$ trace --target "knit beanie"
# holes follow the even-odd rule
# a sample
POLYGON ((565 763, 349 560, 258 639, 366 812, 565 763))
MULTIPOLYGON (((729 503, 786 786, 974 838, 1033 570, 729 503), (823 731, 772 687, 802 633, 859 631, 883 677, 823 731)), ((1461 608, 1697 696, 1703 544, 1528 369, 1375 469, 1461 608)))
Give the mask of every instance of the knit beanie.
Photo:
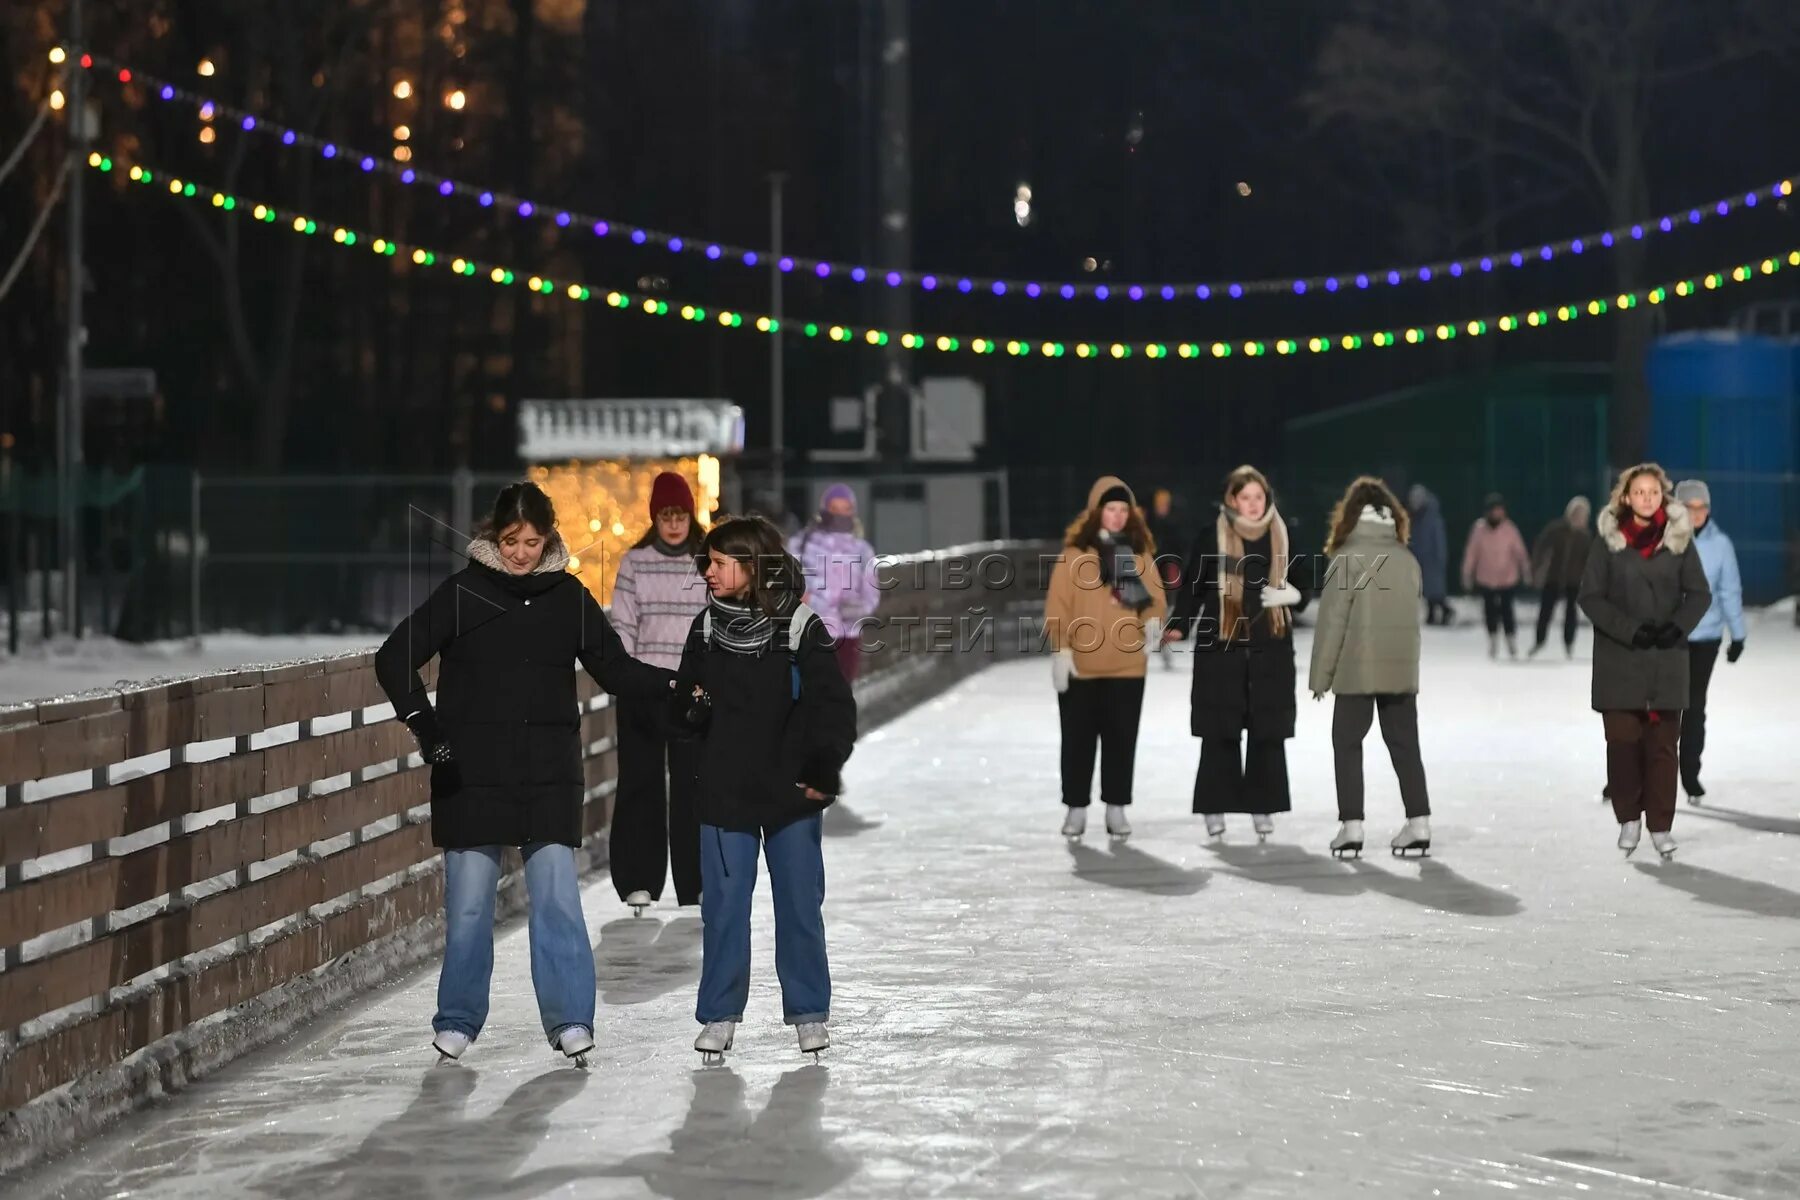
POLYGON ((651 519, 655 519, 658 514, 666 509, 678 508, 686 512, 692 518, 696 516, 694 496, 686 480, 678 474, 664 471, 656 477, 652 487, 649 506, 651 519))
POLYGON ((1116 485, 1103 493, 1099 498, 1099 506, 1103 506, 1108 503, 1118 501, 1129 505, 1134 503, 1134 497, 1130 490, 1122 485, 1116 485))
POLYGON ((1674 489, 1674 498, 1682 504, 1699 503, 1711 508, 1709 486, 1703 481, 1696 479, 1687 479, 1679 482, 1674 489))
POLYGON ((844 500, 849 502, 854 512, 856 508, 856 498, 853 490, 847 483, 835 483, 826 488, 821 497, 818 510, 822 513, 828 510, 832 502, 836 500, 844 500))

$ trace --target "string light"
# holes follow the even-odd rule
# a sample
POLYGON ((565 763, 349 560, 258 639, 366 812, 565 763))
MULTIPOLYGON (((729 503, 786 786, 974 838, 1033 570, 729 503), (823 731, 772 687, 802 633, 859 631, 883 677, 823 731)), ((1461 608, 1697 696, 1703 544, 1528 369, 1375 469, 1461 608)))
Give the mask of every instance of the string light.
MULTIPOLYGON (((1399 286, 1515 269, 1680 230, 1704 221, 1756 208, 1762 200, 1792 195, 1791 177, 1744 192, 1736 192, 1695 207, 1604 230, 1490 254, 1380 269, 1343 271, 1332 274, 1233 281, 1112 283, 1015 279, 885 267, 853 267, 847 270, 829 260, 792 256, 782 259, 782 270, 887 287, 914 287, 933 293, 954 279, 958 293, 1005 297, 1081 299, 1184 300, 1240 299, 1252 295, 1335 295, 1378 285, 1399 286)), ((405 172, 377 159, 380 168, 406 184, 421 183, 436 188, 441 196, 474 199, 527 219, 551 219, 560 227, 589 229, 597 237, 617 237, 678 253, 700 253, 710 260, 756 267, 769 255, 766 250, 734 246, 706 237, 672 233, 594 216, 409 168, 405 172)), ((218 112, 255 117, 257 130, 278 138, 285 145, 302 147, 355 162, 372 161, 363 151, 328 144, 308 134, 220 104, 218 112)), ((138 78, 158 90, 162 99, 204 105, 208 99, 139 72, 138 78)), ((444 94, 445 107, 460 111, 467 103, 466 93, 457 88, 444 94)))
MULTIPOLYGON (((711 313, 699 305, 679 304, 674 310, 666 299, 610 289, 603 297, 607 307, 658 317, 674 314, 692 323, 713 323, 731 330, 749 329, 766 336, 789 332, 814 340, 823 332, 833 344, 885 346, 896 340, 907 350, 956 353, 966 345, 976 356, 1004 352, 1013 357, 1064 358, 1066 349, 1062 343, 976 337, 967 340, 952 334, 893 333, 879 328, 811 322, 786 327, 774 317, 727 310, 711 313)), ((1395 329, 1371 330, 1242 343, 1212 342, 1207 351, 1213 358, 1266 357, 1271 343, 1280 357, 1294 354, 1303 346, 1314 354, 1452 341, 1459 337, 1548 327, 1549 309, 1395 329)), ((1800 267, 1800 249, 1793 250, 1672 284, 1562 305, 1553 310, 1558 323, 1666 302, 1670 295, 1683 298, 1800 267)), ((186 198, 204 197, 210 205, 227 213, 250 212, 256 220, 311 236, 321 228, 315 218, 300 214, 283 214, 267 204, 250 204, 228 193, 177 178, 167 180, 168 194, 186 198)), ((366 244, 377 256, 396 257, 403 249, 414 266, 429 269, 443 260, 438 252, 334 225, 330 241, 349 250, 366 244)), ((1075 343, 1074 357, 1085 360, 1100 358, 1124 361, 1139 355, 1159 361, 1171 357, 1169 346, 1158 342, 1083 342, 1075 343)), ((485 273, 494 286, 514 286, 519 275, 509 267, 457 257, 450 261, 452 274, 468 279, 485 273)), ((533 275, 526 278, 528 290, 547 296, 560 292, 573 302, 586 303, 597 294, 589 285, 576 283, 561 287, 551 279, 533 275)), ((132 182, 149 185, 158 179, 156 171, 135 164, 127 171, 132 182)), ((87 161, 91 168, 110 173, 116 165, 111 158, 94 151, 87 161)), ((1175 356, 1190 361, 1203 355, 1199 343, 1178 343, 1175 356)))

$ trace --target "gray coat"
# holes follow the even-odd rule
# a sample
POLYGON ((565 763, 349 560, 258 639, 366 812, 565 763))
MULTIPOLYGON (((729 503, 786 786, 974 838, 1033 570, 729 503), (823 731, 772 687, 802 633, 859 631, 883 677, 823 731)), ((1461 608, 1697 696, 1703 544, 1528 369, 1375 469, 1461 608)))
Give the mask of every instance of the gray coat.
POLYGON ((1579 592, 1579 605, 1595 627, 1592 706, 1597 711, 1684 710, 1689 694, 1689 656, 1685 641, 1669 648, 1634 649, 1632 639, 1641 625, 1672 622, 1686 634, 1691 633, 1710 606, 1710 593, 1698 553, 1693 552, 1691 524, 1685 506, 1671 501, 1666 507, 1667 523, 1660 547, 1648 561, 1628 543, 1611 505, 1600 513, 1579 592))
POLYGON ((1317 610, 1309 686, 1314 695, 1416 694, 1419 689, 1421 636, 1420 623, 1421 568, 1412 553, 1398 541, 1394 525, 1365 516, 1333 554, 1317 610))

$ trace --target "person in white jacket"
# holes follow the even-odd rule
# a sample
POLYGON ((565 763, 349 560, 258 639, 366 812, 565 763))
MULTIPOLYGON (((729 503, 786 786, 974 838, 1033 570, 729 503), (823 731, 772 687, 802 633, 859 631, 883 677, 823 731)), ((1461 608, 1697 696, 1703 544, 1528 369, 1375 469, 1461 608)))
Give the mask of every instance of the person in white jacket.
POLYGON ((1677 483, 1674 497, 1687 508, 1695 532, 1695 543, 1712 596, 1711 605, 1689 639, 1689 704, 1684 715, 1680 745, 1680 773, 1683 790, 1690 803, 1697 803, 1706 793, 1699 779, 1706 734, 1706 703, 1709 685, 1725 633, 1731 638, 1725 654, 1728 663, 1736 663, 1746 647, 1746 633, 1739 566, 1732 541, 1711 519, 1710 487, 1702 480, 1690 479, 1677 483))

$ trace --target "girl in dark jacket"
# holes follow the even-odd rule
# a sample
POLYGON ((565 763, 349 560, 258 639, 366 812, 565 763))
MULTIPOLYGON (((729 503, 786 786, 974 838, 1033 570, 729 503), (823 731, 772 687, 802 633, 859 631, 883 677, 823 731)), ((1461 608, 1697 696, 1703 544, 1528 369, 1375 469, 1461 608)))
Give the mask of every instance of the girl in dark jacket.
POLYGON ((1301 592, 1287 581, 1292 566, 1286 526, 1276 509, 1267 479, 1253 467, 1244 465, 1230 474, 1217 520, 1196 538, 1183 569, 1183 584, 1167 638, 1194 638, 1191 733, 1202 740, 1192 811, 1204 814, 1210 838, 1224 835, 1224 813, 1249 813, 1260 841, 1273 832, 1272 814, 1291 809, 1284 743, 1294 732, 1296 671, 1289 609, 1301 601, 1301 592))
POLYGON ((1675 811, 1681 717, 1689 696, 1687 638, 1710 606, 1710 593, 1698 554, 1692 551, 1692 530, 1686 507, 1672 499, 1670 480, 1657 464, 1647 463, 1624 470, 1596 524, 1598 536, 1589 552, 1579 594, 1580 607, 1595 627, 1591 706, 1602 715, 1607 747, 1608 790, 1620 828, 1618 845, 1628 857, 1640 843, 1641 823, 1647 820, 1654 846, 1666 860, 1676 851, 1671 829, 1675 811))
POLYGON ((468 565, 447 580, 389 636, 375 658, 376 677, 430 762, 432 841, 444 850, 446 946, 440 977, 434 1045, 445 1058, 457 1059, 481 1031, 488 1012, 494 909, 503 846, 521 848, 529 894, 532 974, 544 1030, 552 1045, 580 1063, 591 1048, 595 1001, 594 961, 582 912, 574 851, 582 841, 583 774, 574 664, 578 661, 603 688, 635 700, 667 703, 674 675, 630 658, 592 595, 566 570, 570 555, 556 532, 552 504, 536 484, 518 483, 501 490, 484 530, 468 544, 468 565), (439 657, 437 705, 431 704, 418 669, 439 657))
POLYGON ((674 703, 680 716, 705 739, 700 768, 703 958, 696 1017, 703 1027, 694 1047, 711 1062, 730 1049, 749 996, 751 907, 759 850, 767 864, 776 922, 776 970, 781 983, 785 1024, 796 1026, 801 1052, 816 1053, 829 1046, 830 983, 823 919, 822 813, 841 792, 841 769, 856 741, 856 706, 824 622, 800 602, 805 583, 798 563, 785 552, 779 530, 760 517, 726 519, 708 532, 702 550, 710 607, 692 625, 683 655, 674 703))

